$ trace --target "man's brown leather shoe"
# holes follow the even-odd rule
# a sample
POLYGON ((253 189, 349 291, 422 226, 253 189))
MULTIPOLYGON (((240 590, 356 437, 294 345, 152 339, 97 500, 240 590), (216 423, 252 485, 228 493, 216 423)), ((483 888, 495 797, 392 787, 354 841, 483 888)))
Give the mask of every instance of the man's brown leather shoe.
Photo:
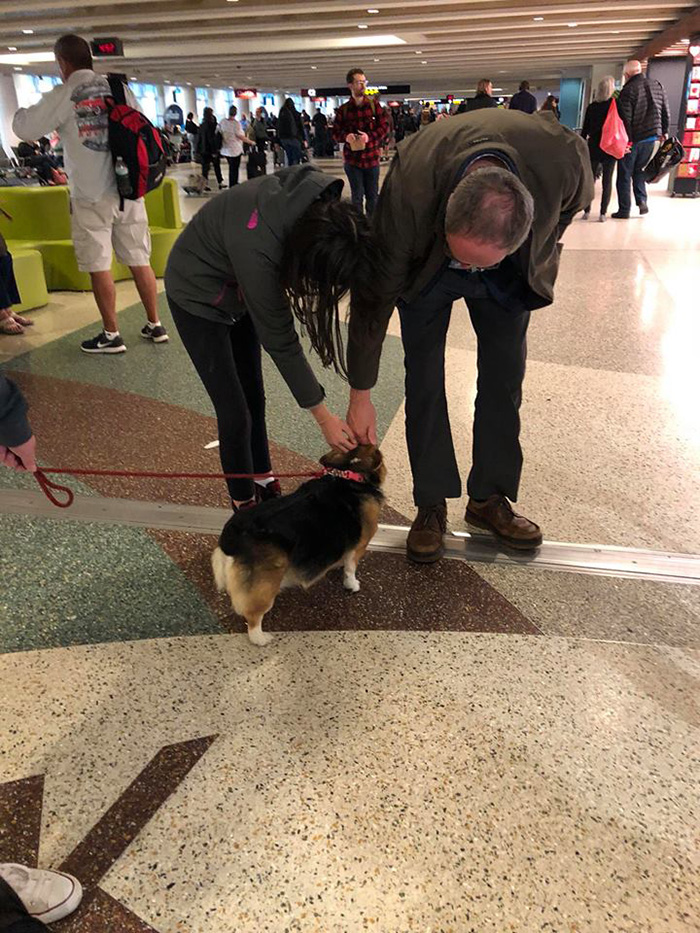
POLYGON ((447 510, 444 499, 440 504, 420 508, 407 537, 407 557, 414 562, 429 563, 437 561, 444 553, 443 536, 446 532, 447 510))
POLYGON ((496 493, 482 503, 469 498, 465 515, 466 522, 477 527, 491 531, 503 544, 522 550, 532 550, 542 545, 542 534, 538 525, 513 511, 511 504, 505 496, 496 493))

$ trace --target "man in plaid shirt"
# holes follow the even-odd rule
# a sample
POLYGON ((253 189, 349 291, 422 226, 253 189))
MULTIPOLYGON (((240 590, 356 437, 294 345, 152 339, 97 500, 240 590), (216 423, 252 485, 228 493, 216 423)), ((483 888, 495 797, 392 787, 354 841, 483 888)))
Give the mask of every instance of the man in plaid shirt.
POLYGON ((353 204, 362 212, 364 199, 368 216, 373 212, 378 196, 381 149, 389 133, 389 126, 386 112, 376 101, 365 94, 367 82, 364 72, 360 69, 353 69, 345 76, 350 92, 350 99, 337 110, 332 130, 334 140, 344 144, 343 154, 345 171, 350 184, 353 204), (353 149, 350 144, 358 145, 362 139, 365 148, 353 149))

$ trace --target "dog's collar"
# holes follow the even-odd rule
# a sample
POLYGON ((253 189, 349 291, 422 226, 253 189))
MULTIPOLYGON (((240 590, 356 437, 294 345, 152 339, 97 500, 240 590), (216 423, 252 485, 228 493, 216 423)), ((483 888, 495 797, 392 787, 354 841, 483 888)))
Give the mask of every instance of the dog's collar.
POLYGON ((348 480, 364 483, 366 478, 363 475, 353 471, 330 468, 325 467, 325 475, 329 475, 348 480))

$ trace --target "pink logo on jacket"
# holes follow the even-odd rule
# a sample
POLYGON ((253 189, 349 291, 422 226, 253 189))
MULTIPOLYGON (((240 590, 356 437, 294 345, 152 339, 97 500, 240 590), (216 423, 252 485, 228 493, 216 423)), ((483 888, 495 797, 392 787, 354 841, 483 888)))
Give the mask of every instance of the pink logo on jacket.
POLYGON ((250 216, 250 217, 247 223, 247 229, 251 230, 256 228, 258 224, 258 210, 254 209, 250 216))

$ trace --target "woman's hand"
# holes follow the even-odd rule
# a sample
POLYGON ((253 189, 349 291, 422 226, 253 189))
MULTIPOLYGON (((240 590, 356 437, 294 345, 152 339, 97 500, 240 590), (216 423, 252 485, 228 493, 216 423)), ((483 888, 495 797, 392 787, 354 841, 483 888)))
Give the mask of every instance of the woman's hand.
POLYGON ((357 441, 353 432, 349 425, 340 418, 329 411, 323 403, 312 408, 311 412, 316 420, 329 446, 344 452, 348 452, 356 448, 357 441))
POLYGON ((351 428, 347 423, 337 416, 329 414, 327 420, 318 423, 329 446, 344 452, 349 452, 357 447, 357 442, 351 428))

